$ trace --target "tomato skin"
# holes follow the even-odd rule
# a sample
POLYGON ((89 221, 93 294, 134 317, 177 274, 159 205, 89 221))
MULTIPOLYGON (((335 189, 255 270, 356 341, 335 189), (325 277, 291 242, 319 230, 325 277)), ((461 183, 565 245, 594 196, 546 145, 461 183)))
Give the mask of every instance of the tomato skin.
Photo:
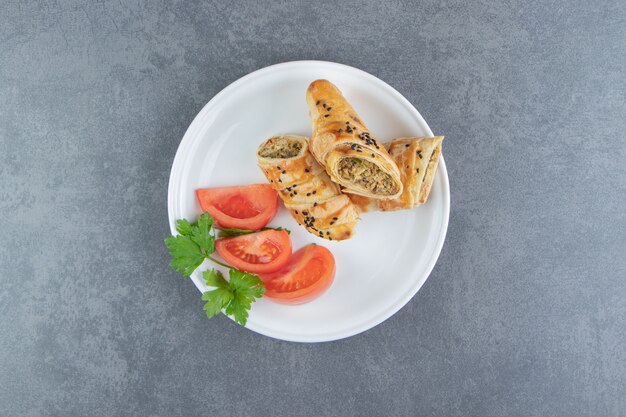
POLYGON ((267 230, 244 235, 218 239, 215 243, 216 250, 219 254, 227 263, 240 270, 256 274, 261 273, 270 273, 279 270, 291 259, 292 249, 291 241, 287 231, 267 230))
POLYGON ((333 283, 336 270, 334 256, 327 248, 313 244, 306 246, 294 253, 287 264, 281 269, 275 272, 259 274, 259 277, 266 283, 266 291, 264 295, 276 302, 286 304, 302 304, 310 301, 322 295, 333 283))
POLYGON ((208 212, 219 226, 227 228, 236 228, 250 230, 257 230, 266 226, 276 214, 278 207, 278 193, 268 184, 254 184, 246 186, 239 186, 196 189, 196 195, 203 212, 208 212))

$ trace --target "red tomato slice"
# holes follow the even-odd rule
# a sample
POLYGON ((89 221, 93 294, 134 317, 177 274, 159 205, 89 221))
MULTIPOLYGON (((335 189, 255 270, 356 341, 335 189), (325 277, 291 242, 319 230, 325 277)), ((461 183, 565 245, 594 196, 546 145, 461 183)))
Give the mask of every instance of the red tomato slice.
POLYGON ((219 239, 215 243, 216 250, 225 261, 238 269, 252 273, 267 273, 276 271, 280 269, 289 261, 292 251, 291 241, 286 231, 267 230, 250 234, 219 239))
POLYGON ((251 230, 258 230, 267 225, 275 215, 278 207, 278 194, 269 184, 254 184, 247 186, 240 186, 200 189, 196 190, 197 199, 203 211, 208 212, 219 226, 229 228, 237 228, 251 230))
POLYGON ((331 252, 324 247, 315 245, 308 245, 294 253, 289 261, 283 268, 276 272, 268 274, 260 274, 259 276, 266 284, 265 296, 281 303, 290 304, 302 304, 318 297, 330 287, 334 279, 335 271, 335 261, 331 252))

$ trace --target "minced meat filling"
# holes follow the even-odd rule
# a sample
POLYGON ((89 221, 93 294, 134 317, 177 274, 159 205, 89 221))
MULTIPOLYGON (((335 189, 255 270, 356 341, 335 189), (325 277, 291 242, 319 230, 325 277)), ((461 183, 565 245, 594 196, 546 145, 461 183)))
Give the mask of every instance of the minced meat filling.
POLYGON ((339 161, 338 170, 340 177, 344 179, 360 186, 372 192, 377 195, 392 195, 397 192, 397 188, 391 176, 383 171, 375 164, 367 160, 356 158, 344 158, 339 161))
POLYGON ((278 159, 291 158, 297 156, 300 152, 302 148, 302 142, 290 140, 286 138, 275 138, 268 141, 263 148, 259 150, 259 157, 278 159))

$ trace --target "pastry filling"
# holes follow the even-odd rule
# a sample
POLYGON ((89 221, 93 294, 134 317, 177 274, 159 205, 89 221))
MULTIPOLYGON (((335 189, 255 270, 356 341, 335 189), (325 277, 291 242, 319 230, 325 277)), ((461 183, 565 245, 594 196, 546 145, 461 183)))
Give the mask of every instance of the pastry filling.
POLYGON ((277 137, 269 140, 265 143, 263 147, 259 150, 258 155, 261 157, 273 159, 279 159, 292 158, 300 154, 303 144, 299 141, 281 137, 277 137))
POLYGON ((385 172, 378 166, 370 161, 353 157, 340 159, 338 166, 338 172, 340 177, 345 180, 364 188, 369 191, 377 195, 391 195, 396 194, 398 190, 396 185, 391 176, 385 172))

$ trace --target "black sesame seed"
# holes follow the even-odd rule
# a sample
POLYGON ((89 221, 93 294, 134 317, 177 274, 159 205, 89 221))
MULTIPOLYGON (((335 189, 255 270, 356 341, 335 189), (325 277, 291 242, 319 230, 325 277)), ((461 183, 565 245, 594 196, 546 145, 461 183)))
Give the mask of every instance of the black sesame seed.
POLYGON ((355 150, 356 146, 356 144, 352 144, 351 147, 352 150, 355 150))
POLYGON ((286 170, 283 170, 282 173, 283 175, 286 174, 286 170))
POLYGON ((332 225, 336 222, 332 221, 328 224, 332 225))
POLYGON ((299 211, 295 210, 295 214, 298 214, 298 212, 299 211))
POLYGON ((406 146, 407 148, 411 145, 409 144, 405 144, 405 148, 406 146))
POLYGON ((330 235, 330 232, 328 231, 327 230, 326 235, 330 235))
POLYGON ((362 150, 361 149, 357 149, 357 152, 362 152, 362 150))
POLYGON ((311 194, 312 193, 307 193, 306 196, 310 196, 311 194))
POLYGON ((417 167, 416 172, 419 173, 419 168, 418 169, 417 167))
POLYGON ((325 118, 329 117, 329 114, 325 114, 324 116, 325 118))
POLYGON ((339 130, 338 128, 338 133, 341 133, 342 131, 341 127, 339 130))
POLYGON ((297 191, 293 190, 295 191, 293 191, 294 195, 297 195, 297 191))
POLYGON ((313 206, 316 207, 318 203, 316 202, 314 202, 313 206))
POLYGON ((315 190, 311 192, 313 193, 311 194, 316 194, 316 190, 315 190))
POLYGON ((280 179, 278 179, 278 182, 282 183, 282 180, 280 179))
POLYGON ((324 102, 323 107, 324 108, 326 108, 326 104, 324 102))
POLYGON ((279 166, 276 167, 277 170, 281 170, 281 167, 279 166))
POLYGON ((335 221, 338 220, 338 217, 333 217, 333 221, 334 219, 335 221))
POLYGON ((327 107, 327 111, 331 111, 332 109, 332 107, 327 107))
POLYGON ((316 103, 316 105, 319 105, 320 101, 319 99, 316 103))
MULTIPOLYGON (((304 168, 306 169, 304 170, 306 173, 310 172, 308 168, 304 168)), ((295 185, 294 186, 295 188, 295 185)))
POLYGON ((375 154, 373 153, 370 155, 374 158, 375 158, 375 154))
POLYGON ((293 193, 290 193, 290 197, 293 197, 294 196, 293 193))

